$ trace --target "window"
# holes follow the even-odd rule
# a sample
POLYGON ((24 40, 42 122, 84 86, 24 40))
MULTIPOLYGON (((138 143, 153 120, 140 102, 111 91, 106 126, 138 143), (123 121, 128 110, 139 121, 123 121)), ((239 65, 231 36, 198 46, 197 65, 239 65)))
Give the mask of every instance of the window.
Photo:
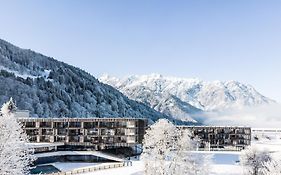
POLYGON ((35 136, 30 136, 29 139, 30 142, 37 142, 37 137, 35 136))
POLYGON ((100 122, 100 126, 99 124, 100 127, 105 127, 106 129, 107 125, 107 122, 100 122))
POLYGON ((116 128, 115 134, 118 135, 125 135, 125 128, 118 128, 117 130, 116 128))
POLYGON ((30 136, 34 136, 38 135, 38 129, 27 129, 25 130, 27 135, 30 136))
POLYGON ((55 138, 55 142, 65 142, 67 140, 65 138, 67 137, 63 136, 56 136, 55 138))
POLYGON ((98 122, 84 122, 84 127, 85 129, 96 128, 98 127, 98 122))
POLYGON ((76 136, 80 135, 80 129, 69 129, 68 131, 68 135, 71 136, 76 136))
POLYGON ((52 126, 52 122, 40 122, 40 127, 43 128, 50 128, 52 126))
POLYGON ((53 135, 53 130, 51 129, 42 129, 42 135, 53 135))
POLYGON ((69 122, 69 127, 71 127, 74 128, 72 127, 76 128, 80 128, 81 126, 81 122, 69 122))
POLYGON ((50 142, 50 137, 48 136, 40 136, 40 142, 50 142))
POLYGON ((30 128, 35 127, 36 127, 36 122, 25 122, 25 127, 27 128, 32 127, 30 128))
POLYGON ((57 128, 67 128, 68 126, 68 122, 54 122, 54 127, 57 128))
POLYGON ((78 136, 69 136, 69 142, 79 142, 80 141, 80 137, 78 136))
POLYGON ((57 135, 67 135, 67 130, 65 129, 58 129, 57 131, 57 135))
POLYGON ((87 135, 98 135, 98 129, 96 128, 92 129, 87 129, 86 131, 87 135))

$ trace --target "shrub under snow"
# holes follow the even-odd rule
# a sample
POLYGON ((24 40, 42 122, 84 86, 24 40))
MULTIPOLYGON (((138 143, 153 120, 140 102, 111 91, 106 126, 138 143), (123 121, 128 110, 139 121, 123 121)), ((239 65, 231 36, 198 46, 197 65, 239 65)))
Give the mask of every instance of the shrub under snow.
POLYGON ((240 162, 243 167, 244 174, 251 175, 265 175, 264 171, 267 167, 268 163, 271 162, 272 158, 269 152, 265 150, 260 150, 255 147, 251 146, 241 152, 240 158, 240 162))

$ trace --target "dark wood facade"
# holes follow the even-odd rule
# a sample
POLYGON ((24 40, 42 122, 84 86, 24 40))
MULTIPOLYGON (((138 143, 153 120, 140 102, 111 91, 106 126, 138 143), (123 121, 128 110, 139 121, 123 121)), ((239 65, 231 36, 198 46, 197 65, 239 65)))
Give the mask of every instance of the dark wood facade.
POLYGON ((29 137, 30 142, 37 143, 47 142, 48 143, 64 143, 65 146, 74 147, 83 149, 93 149, 97 150, 113 148, 134 146, 138 144, 141 144, 143 139, 145 130, 147 126, 147 119, 121 118, 21 118, 23 119, 18 119, 22 124, 25 131, 29 137))
POLYGON ((198 145, 199 149, 208 150, 240 150, 251 144, 251 129, 250 127, 246 127, 216 126, 181 126, 184 128, 189 129, 191 133, 193 138, 198 137, 200 144, 198 145))

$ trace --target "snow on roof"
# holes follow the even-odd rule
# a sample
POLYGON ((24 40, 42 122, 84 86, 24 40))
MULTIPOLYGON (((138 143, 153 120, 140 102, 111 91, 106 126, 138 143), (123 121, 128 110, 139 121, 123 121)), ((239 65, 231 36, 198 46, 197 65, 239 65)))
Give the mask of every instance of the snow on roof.
POLYGON ((47 120, 45 121, 50 120, 61 120, 59 121, 68 120, 149 120, 146 118, 133 118, 133 117, 131 118, 127 117, 125 118, 121 117, 123 118, 118 117, 114 118, 113 117, 109 118, 101 118, 95 117, 89 118, 91 117, 87 118, 66 118, 68 117, 62 118, 40 118, 31 117, 27 118, 20 118, 18 119, 27 120, 47 120))
POLYGON ((252 128, 252 131, 268 131, 281 132, 281 128, 252 128))
POLYGON ((48 142, 44 143, 46 142, 42 142, 40 143, 27 143, 27 145, 31 148, 36 148, 49 147, 58 146, 62 146, 65 144, 63 142, 51 143, 46 143, 48 142))
POLYGON ((100 151, 55 151, 57 152, 53 152, 39 153, 34 155, 39 158, 40 157, 49 157, 56 156, 73 155, 91 155, 104 158, 107 159, 117 161, 124 161, 124 160, 114 156, 110 155, 107 154, 100 151))

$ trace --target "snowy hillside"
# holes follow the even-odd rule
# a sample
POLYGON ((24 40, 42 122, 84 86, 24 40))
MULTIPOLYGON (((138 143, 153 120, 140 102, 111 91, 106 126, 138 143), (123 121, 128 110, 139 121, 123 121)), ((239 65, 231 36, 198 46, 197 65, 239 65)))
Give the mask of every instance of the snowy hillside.
POLYGON ((168 117, 141 103, 129 99, 117 90, 110 86, 99 82, 98 80, 86 72, 80 69, 27 49, 22 49, 0 39, 0 104, 2 104, 11 97, 15 100, 19 109, 23 109, 30 110, 32 116, 37 117, 133 117, 148 118, 154 121, 159 118, 168 117))
POLYGON ((246 106, 256 106, 264 104, 275 103, 274 101, 258 93, 252 86, 243 84, 236 81, 220 82, 222 81, 206 82, 197 79, 192 79, 171 77, 167 77, 157 74, 150 74, 152 75, 133 76, 122 78, 121 79, 107 75, 102 76, 99 80, 115 87, 130 98, 144 103, 159 111, 176 118, 180 118, 186 120, 192 120, 192 115, 201 111, 217 111, 234 108, 242 108, 246 106))

